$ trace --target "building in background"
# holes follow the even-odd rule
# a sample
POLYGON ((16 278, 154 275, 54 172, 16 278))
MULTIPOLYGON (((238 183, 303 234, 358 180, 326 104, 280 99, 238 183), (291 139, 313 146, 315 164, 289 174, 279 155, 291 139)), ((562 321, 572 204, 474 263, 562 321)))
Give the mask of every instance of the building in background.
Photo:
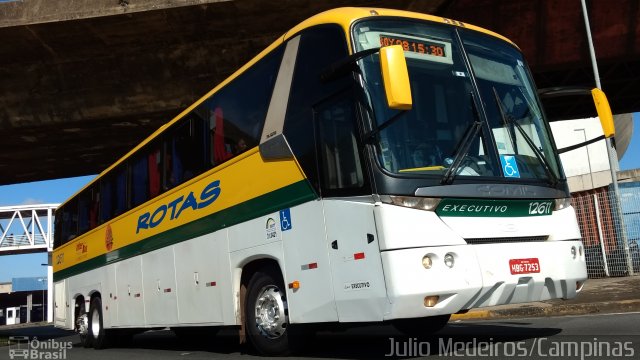
MULTIPOLYGON (((636 186, 625 185, 619 192, 626 194, 618 207, 618 200, 613 192, 610 166, 605 139, 592 144, 560 154, 561 160, 572 196, 572 202, 577 214, 586 254, 589 277, 616 276, 623 276, 640 271, 640 256, 636 239, 628 236, 640 231, 636 226, 640 227, 640 223, 624 221, 634 215, 626 212, 632 212, 636 205, 640 208, 640 183, 636 186)), ((599 118, 588 118, 556 122, 552 122, 551 126, 557 147, 559 149, 595 138, 603 134, 599 118)), ((618 160, 624 156, 633 135, 633 121, 632 114, 614 115, 616 130, 615 143, 618 160)), ((618 174, 619 183, 626 177, 618 174)))
POLYGON ((46 321, 47 313, 47 308, 46 301, 48 293, 47 288, 47 277, 27 277, 25 278, 13 278, 11 283, 6 282, 0 283, 0 326, 22 323, 46 321))

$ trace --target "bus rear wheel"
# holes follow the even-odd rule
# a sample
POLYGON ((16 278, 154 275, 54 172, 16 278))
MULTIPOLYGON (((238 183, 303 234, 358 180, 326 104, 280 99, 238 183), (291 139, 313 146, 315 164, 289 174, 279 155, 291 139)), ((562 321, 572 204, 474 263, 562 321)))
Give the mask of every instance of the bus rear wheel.
POLYGON ((401 319, 397 319, 392 322, 393 326, 399 331, 408 336, 420 336, 429 335, 442 329, 448 322, 451 315, 447 314, 448 315, 442 315, 420 318, 401 319))
POLYGON ((93 345, 94 349, 103 349, 107 347, 107 335, 103 323, 102 303, 100 297, 94 297, 91 301, 89 313, 88 324, 88 332, 87 336, 93 345))
POLYGON ((248 291, 245 305, 246 333, 249 340, 256 350, 265 356, 277 356, 288 355, 291 351, 287 300, 282 278, 279 274, 266 269, 255 272, 248 283, 248 291))

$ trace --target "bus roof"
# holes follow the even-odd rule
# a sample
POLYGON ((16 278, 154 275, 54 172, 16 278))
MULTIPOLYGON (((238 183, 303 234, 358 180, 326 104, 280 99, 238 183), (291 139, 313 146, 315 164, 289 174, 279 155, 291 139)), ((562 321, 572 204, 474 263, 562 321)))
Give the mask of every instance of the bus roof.
POLYGON ((284 36, 285 41, 294 36, 299 32, 310 27, 323 24, 339 24, 344 30, 347 35, 347 41, 351 41, 349 36, 351 26, 355 21, 366 18, 374 18, 379 16, 390 17, 399 17, 423 20, 462 27, 487 34, 505 41, 517 47, 511 40, 501 35, 486 29, 473 25, 450 19, 421 13, 399 10, 376 8, 352 7, 345 7, 325 11, 305 20, 286 33, 284 36))
MULTIPOLYGON (((487 34, 507 42, 517 47, 517 45, 504 36, 483 28, 451 19, 431 15, 408 11, 378 8, 352 7, 344 7, 325 11, 306 19, 277 39, 252 59, 179 114, 159 128, 110 166, 103 171, 95 178, 62 203, 60 207, 64 206, 67 202, 98 181, 108 172, 122 163, 151 141, 162 134, 166 129, 189 113, 196 107, 237 77, 277 47, 303 30, 317 25, 328 24, 337 24, 343 28, 347 37, 347 41, 351 44, 350 33, 350 27, 355 21, 367 18, 374 18, 379 16, 390 17, 398 17, 430 21, 449 25, 462 27, 487 34)), ((349 44, 349 52, 352 49, 349 44)))

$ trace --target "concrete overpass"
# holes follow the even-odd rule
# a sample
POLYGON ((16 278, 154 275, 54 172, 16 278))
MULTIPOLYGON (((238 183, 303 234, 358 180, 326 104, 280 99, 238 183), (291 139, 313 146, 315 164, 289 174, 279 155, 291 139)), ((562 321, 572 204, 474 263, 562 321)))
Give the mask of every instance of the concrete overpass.
MULTIPOLYGON (((0 133, 0 184, 16 183, 98 173, 142 139, 182 110, 283 33, 305 18, 327 9, 342 6, 390 7, 435 14, 479 25, 503 34, 517 43, 525 52, 540 87, 594 84, 579 0, 337 0, 323 1, 301 0, 85 0, 63 1, 37 0, 0 2, 0 133)), ((640 8, 637 0, 590 0, 589 8, 602 81, 615 113, 626 113, 640 110, 640 74, 640 8)), ((579 103, 565 101, 549 105, 553 117, 580 117, 586 115, 579 103)))

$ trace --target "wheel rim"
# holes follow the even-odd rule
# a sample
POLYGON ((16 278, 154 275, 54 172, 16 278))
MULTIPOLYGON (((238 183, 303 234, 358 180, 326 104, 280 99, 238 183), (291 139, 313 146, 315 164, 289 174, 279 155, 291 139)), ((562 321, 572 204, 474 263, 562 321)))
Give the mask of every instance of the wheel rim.
POLYGON ((99 313, 96 308, 92 311, 91 318, 91 328, 93 337, 96 339, 98 338, 100 330, 100 318, 99 313))
POLYGON ((88 331, 88 318, 87 314, 83 314, 78 317, 76 321, 76 325, 77 331, 83 337, 87 335, 88 331))
POLYGON ((256 325, 262 336, 272 339, 279 338, 284 334, 287 323, 286 302, 283 298, 284 296, 278 287, 273 285, 269 285, 261 289, 257 298, 255 306, 255 311, 256 325))

